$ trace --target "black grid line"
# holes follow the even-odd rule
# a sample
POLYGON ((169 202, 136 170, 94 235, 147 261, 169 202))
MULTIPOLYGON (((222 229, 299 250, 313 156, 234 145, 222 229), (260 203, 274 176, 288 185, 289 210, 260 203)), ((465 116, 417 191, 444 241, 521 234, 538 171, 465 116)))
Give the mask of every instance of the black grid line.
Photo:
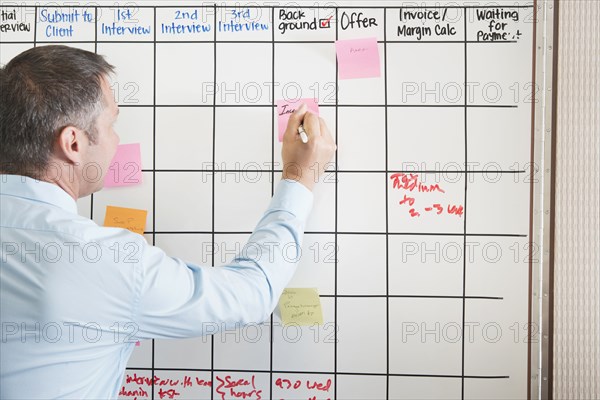
POLYGON ((385 207, 385 263, 386 309, 386 387, 385 391, 386 395, 386 399, 389 399, 390 387, 390 307, 389 296, 390 292, 389 275, 390 260, 389 247, 389 201, 386 200, 389 198, 388 175, 389 163, 388 138, 389 130, 388 107, 388 66, 387 59, 388 55, 387 48, 387 13, 384 9, 383 18, 384 28, 383 32, 384 36, 384 54, 383 58, 384 64, 384 102, 386 106, 384 110, 385 128, 384 136, 385 152, 385 166, 386 172, 384 176, 385 194, 386 198, 385 207))
MULTIPOLYGON (((468 167, 468 137, 467 98, 465 90, 464 101, 465 105, 464 112, 464 159, 465 171, 468 167)), ((467 258, 463 257, 462 297, 462 332, 465 333, 465 320, 466 300, 464 297, 466 294, 466 270, 467 258)), ((463 236, 463 251, 467 251, 466 232, 467 234, 467 206, 468 184, 468 177, 465 173, 464 201, 463 226, 465 236, 463 236)), ((467 54, 467 45, 466 41, 467 33, 467 8, 463 8, 463 17, 465 33, 464 54, 464 87, 468 90, 467 83, 468 85, 467 65, 468 61, 467 54)), ((461 382, 461 398, 464 400, 465 396, 465 382, 464 378, 465 372, 465 344, 464 333, 461 337, 461 373, 462 377, 461 382)))
MULTIPOLYGON (((34 21, 33 42, 33 46, 36 47, 37 47, 37 20, 38 10, 38 6, 37 4, 34 8, 34 12, 35 16, 34 21)), ((26 44, 29 44, 29 42, 26 42, 26 44)))
MULTIPOLYGON (((319 108, 382 108, 386 107, 391 108, 458 108, 462 109, 466 107, 469 108, 518 108, 518 105, 484 104, 469 104, 465 106, 464 104, 382 104, 341 104, 337 105, 336 104, 319 104, 319 108)), ((218 104, 214 106, 209 104, 158 104, 157 108, 217 108, 277 108, 271 104, 218 104)), ((122 104, 120 108, 149 108, 153 106, 152 104, 122 104)))
MULTIPOLYGON (((274 316, 272 312, 270 316, 271 325, 269 331, 270 335, 269 352, 270 350, 269 359, 270 370, 269 375, 269 390, 270 398, 273 398, 273 378, 274 356, 274 323, 273 325, 274 316)), ((275 31, 276 30, 272 29, 271 39, 272 57, 272 74, 271 78, 272 80, 271 84, 272 91, 271 96, 273 104, 274 112, 277 113, 275 97, 275 31)), ((278 133, 279 127, 276 128, 275 118, 272 112, 271 119, 272 128, 271 131, 271 165, 275 165, 275 134, 278 133)), ((275 170, 273 170, 271 177, 271 195, 274 196, 275 184, 275 170)), ((275 7, 274 6, 270 9, 271 15, 271 20, 273 20, 275 7)))
POLYGON ((396 295, 392 294, 380 295, 372 295, 348 294, 344 295, 338 294, 331 295, 325 294, 321 294, 318 296, 325 298, 429 298, 452 299, 467 299, 490 300, 503 300, 503 297, 483 296, 464 296, 442 295, 434 295, 416 294, 412 295, 410 294, 396 295))
MULTIPOLYGON (((471 375, 449 374, 419 374, 397 373, 390 373, 389 377, 407 377, 430 378, 476 379, 510 379, 509 375, 471 375)), ((295 374, 318 375, 333 375, 333 371, 305 370, 300 371, 294 370, 273 370, 273 371, 261 369, 214 369, 214 372, 254 373, 267 374, 271 372, 274 374, 295 374)), ((376 376, 383 377, 387 375, 383 373, 366 372, 338 371, 335 375, 358 376, 376 376)), ((155 368, 156 371, 209 372, 212 370, 205 368, 155 368)), ((152 369, 145 367, 141 367, 134 370, 149 371, 152 369)))
MULTIPOLYGON (((153 105, 152 112, 153 126, 152 130, 153 152, 153 161, 152 165, 153 169, 152 174, 153 179, 152 186, 152 213, 153 217, 152 224, 153 228, 152 239, 153 245, 156 245, 156 169, 155 171, 156 163, 156 113, 157 93, 156 85, 157 83, 157 54, 156 31, 154 28, 153 33, 154 37, 153 48, 153 105)), ((152 339, 152 355, 151 359, 152 365, 152 376, 155 376, 154 368, 155 370, 156 339, 152 339)), ((152 393, 151 398, 154 400, 155 394, 155 385, 153 378, 151 387, 152 393)), ((153 15, 154 26, 156 26, 156 11, 153 15)), ((96 22, 99 18, 95 18, 96 22)), ((96 30, 96 36, 97 34, 97 28, 96 30)))
MULTIPOLYGON (((216 244, 215 237, 215 196, 216 178, 214 173, 212 176, 212 201, 211 205, 212 211, 212 245, 214 250, 216 244)), ((214 164, 216 161, 216 100, 216 92, 213 96, 213 115, 212 159, 214 164)), ((215 350, 215 341, 214 336, 211 336, 211 359, 210 363, 211 367, 211 382, 212 382, 210 398, 214 400, 214 387, 213 389, 215 378, 214 368, 215 350)), ((216 87, 217 81, 217 43, 216 30, 215 28, 213 42, 214 59, 213 70, 213 87, 216 87)), ((217 23, 217 6, 215 2, 213 9, 214 16, 213 17, 213 23, 215 27, 217 23)), ((214 253, 211 258, 211 266, 215 267, 214 253)))
MULTIPOLYGON (((98 51, 97 32, 98 18, 96 17, 98 14, 97 6, 95 6, 94 9, 94 31, 95 29, 94 36, 94 52, 98 55, 98 51)), ((94 213, 94 193, 90 193, 90 219, 93 219, 94 213)), ((36 19, 35 17, 36 24, 37 26, 37 9, 35 13, 36 19)))
MULTIPOLYGON (((337 400, 337 388, 338 354, 338 266, 338 220, 339 182, 338 173, 334 171, 335 181, 334 208, 334 290, 335 297, 334 298, 334 361, 333 390, 333 398, 337 400)), ((336 107, 339 102, 339 62, 336 56, 336 64, 335 75, 336 79, 335 112, 335 142, 337 147, 339 141, 339 109, 336 107)), ((339 19, 338 15, 339 9, 335 7, 335 28, 336 42, 339 37, 339 19)), ((335 165, 338 166, 338 153, 336 150, 335 155, 335 165)))
MULTIPOLYGON (((338 235, 382 236, 384 235, 393 236, 431 236, 435 237, 439 236, 460 237, 503 237, 524 238, 529 236, 526 234, 486 233, 449 233, 441 232, 439 233, 433 232, 371 232, 337 231, 338 235)), ((253 232, 247 231, 191 231, 146 231, 143 233, 151 235, 154 233, 158 235, 209 235, 214 232, 217 235, 249 235, 253 232)), ((336 231, 304 231, 305 235, 335 235, 336 231)))
MULTIPOLYGON (((410 41, 388 40, 386 41, 376 41, 381 44, 454 44, 461 45, 466 42, 472 44, 498 45, 520 43, 515 40, 496 41, 492 42, 488 41, 459 40, 455 41, 410 41)), ((295 41, 289 40, 275 40, 275 44, 334 44, 336 41, 326 40, 299 40, 295 41)), ((225 44, 229 43, 234 44, 263 44, 267 45, 273 42, 270 40, 220 40, 217 42, 225 44)), ((172 44, 178 43, 195 44, 210 44, 213 40, 188 40, 184 41, 170 40, 157 40, 157 43, 172 44)), ((99 40, 98 43, 117 44, 137 44, 144 43, 148 44, 154 42, 151 40, 138 40, 134 41, 120 40, 99 40)), ((70 41, 69 39, 68 43, 77 44, 92 44, 96 41, 88 40, 70 41)), ((30 44, 30 41, 2 41, 6 44, 30 44)), ((39 40, 38 44, 55 44, 64 42, 52 41, 47 41, 39 40)))
MULTIPOLYGON (((345 174, 379 174, 402 173, 425 174, 453 175, 476 174, 525 174, 528 172, 524 170, 513 171, 509 170, 466 170, 416 170, 412 169, 378 170, 350 170, 328 169, 326 173, 345 174)), ((282 169, 273 169, 269 168, 259 169, 254 168, 242 169, 226 169, 204 168, 202 169, 142 169, 142 172, 179 173, 198 173, 211 174, 228 173, 226 174, 235 173, 243 174, 246 173, 262 173, 266 174, 281 173, 282 169)))

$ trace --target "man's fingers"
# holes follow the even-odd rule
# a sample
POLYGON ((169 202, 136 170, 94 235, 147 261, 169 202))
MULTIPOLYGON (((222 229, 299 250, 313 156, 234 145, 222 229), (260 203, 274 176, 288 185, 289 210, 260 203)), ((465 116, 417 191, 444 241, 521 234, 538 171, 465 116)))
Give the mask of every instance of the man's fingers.
POLYGON ((305 115, 303 125, 310 142, 311 137, 315 137, 321 135, 320 123, 319 118, 316 114, 310 112, 305 115))
POLYGON ((297 110, 293 112, 289 119, 288 126, 291 128, 297 129, 300 124, 302 124, 304 118, 308 110, 307 106, 303 103, 297 110))
POLYGON ((321 135, 325 138, 327 142, 335 146, 335 141, 332 136, 330 131, 327 126, 323 118, 319 118, 320 129, 321 135))
POLYGON ((303 103, 300 107, 291 114, 289 119, 288 124, 284 133, 284 140, 289 133, 291 137, 292 136, 298 133, 298 127, 302 124, 306 114, 308 110, 307 105, 303 103))

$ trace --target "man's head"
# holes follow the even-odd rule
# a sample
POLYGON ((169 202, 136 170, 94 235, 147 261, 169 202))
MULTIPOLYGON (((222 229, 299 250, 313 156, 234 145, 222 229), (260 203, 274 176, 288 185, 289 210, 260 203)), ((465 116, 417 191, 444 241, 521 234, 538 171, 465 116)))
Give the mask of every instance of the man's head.
POLYGON ((75 198, 83 197, 100 189, 119 140, 112 127, 118 113, 118 109, 107 81, 114 68, 102 56, 86 51, 65 46, 42 46, 25 51, 14 58, 0 70, 0 172, 23 175, 42 180, 48 180, 57 183, 75 198))

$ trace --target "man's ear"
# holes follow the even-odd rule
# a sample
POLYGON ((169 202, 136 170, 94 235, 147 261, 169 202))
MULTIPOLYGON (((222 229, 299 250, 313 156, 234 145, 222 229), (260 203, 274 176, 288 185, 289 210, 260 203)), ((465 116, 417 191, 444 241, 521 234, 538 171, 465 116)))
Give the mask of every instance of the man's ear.
POLYGON ((85 153, 89 144, 89 139, 86 133, 82 130, 73 126, 66 126, 59 133, 56 143, 57 156, 64 160, 74 164, 81 164, 85 153))

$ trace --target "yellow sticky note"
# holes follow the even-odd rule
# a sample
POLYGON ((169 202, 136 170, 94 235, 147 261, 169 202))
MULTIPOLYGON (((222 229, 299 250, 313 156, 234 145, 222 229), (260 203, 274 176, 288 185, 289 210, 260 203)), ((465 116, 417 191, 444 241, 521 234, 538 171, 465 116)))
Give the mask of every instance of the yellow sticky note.
POLYGON ((143 210, 111 206, 107 206, 104 223, 104 226, 109 227, 118 227, 127 229, 140 235, 144 233, 146 223, 147 211, 143 210))
POLYGON ((296 324, 302 326, 308 326, 316 324, 323 325, 323 314, 319 294, 316 288, 288 288, 283 291, 279 301, 279 307, 284 325, 296 324))

